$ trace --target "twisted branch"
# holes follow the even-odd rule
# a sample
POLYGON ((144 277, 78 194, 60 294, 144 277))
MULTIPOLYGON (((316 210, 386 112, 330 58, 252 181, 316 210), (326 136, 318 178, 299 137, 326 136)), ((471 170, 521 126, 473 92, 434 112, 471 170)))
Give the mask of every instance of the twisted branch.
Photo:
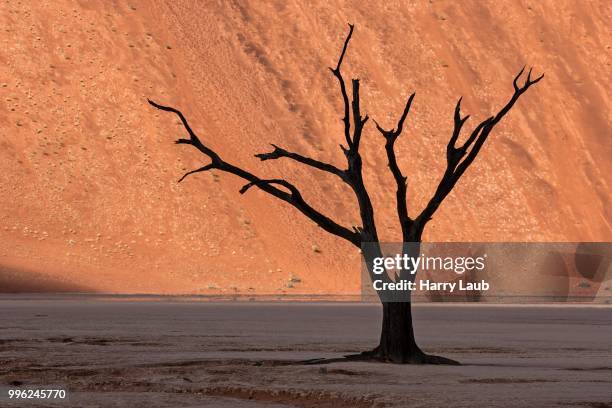
MULTIPOLYGON (((338 81, 343 104, 344 136, 347 146, 340 145, 347 159, 347 170, 342 170, 333 165, 273 145, 274 151, 254 155, 262 161, 287 158, 319 170, 338 176, 352 188, 358 201, 362 226, 353 226, 352 230, 340 225, 321 213, 305 202, 300 192, 294 185, 283 179, 262 179, 247 171, 222 160, 220 156, 202 142, 189 125, 183 114, 175 108, 160 105, 149 100, 150 105, 158 109, 174 113, 178 116, 190 137, 176 140, 176 144, 187 144, 196 148, 210 159, 210 163, 183 175, 178 182, 193 174, 215 169, 238 176, 248 182, 239 190, 242 195, 254 186, 290 204, 328 232, 343 238, 357 246, 364 242, 378 242, 373 207, 362 177, 362 160, 359 150, 363 129, 368 119, 367 115, 361 117, 360 96, 360 84, 358 79, 352 79, 352 101, 349 97, 341 68, 355 27, 350 23, 349 30, 335 68, 329 68, 338 81), (354 126, 351 130, 351 115, 354 126)), ((410 218, 407 205, 407 179, 402 173, 397 162, 395 143, 401 134, 415 95, 411 94, 398 121, 395 129, 386 130, 376 123, 377 130, 384 136, 388 165, 397 185, 396 196, 397 212, 404 242, 419 242, 425 225, 431 218, 440 205, 475 159, 494 127, 511 109, 523 93, 543 78, 544 74, 532 80, 532 68, 528 71, 525 81, 519 84, 525 68, 523 67, 513 80, 514 92, 509 101, 494 115, 479 123, 462 144, 458 145, 460 134, 469 117, 461 115, 461 97, 457 102, 454 114, 454 128, 446 148, 446 169, 432 197, 421 213, 414 219, 410 218)), ((381 253, 379 247, 374 251, 381 253)))
POLYGON ((337 63, 336 68, 329 68, 335 77, 338 79, 339 83, 344 106, 344 116, 343 118, 345 139, 348 145, 348 149, 352 147, 352 142, 350 132, 350 107, 348 95, 346 89, 345 83, 341 73, 341 65, 348 47, 349 42, 351 38, 354 29, 354 25, 349 24, 349 32, 345 40, 342 51, 337 63))
POLYGON ((460 132, 469 115, 461 117, 460 109, 461 99, 456 104, 454 119, 454 129, 447 146, 447 167, 433 196, 419 216, 415 220, 415 235, 420 239, 424 226, 431 218, 441 203, 451 191, 467 169, 473 162, 495 126, 510 110, 522 95, 533 85, 544 77, 544 73, 535 79, 531 79, 532 67, 528 72, 527 77, 521 86, 518 82, 524 71, 524 66, 513 80, 514 93, 506 104, 493 116, 489 117, 478 124, 461 147, 456 146, 460 132))
POLYGON ((211 162, 203 167, 186 173, 179 181, 181 181, 191 174, 216 169, 240 177, 249 183, 240 189, 241 194, 245 193, 250 187, 255 186, 269 194, 291 205, 326 231, 344 239, 359 247, 361 242, 358 234, 327 217, 306 203, 298 189, 288 181, 280 179, 264 180, 245 170, 225 161, 214 151, 202 143, 198 136, 192 130, 182 112, 174 108, 161 105, 149 100, 150 105, 161 110, 174 113, 179 117, 190 138, 177 140, 176 144, 185 144, 193 146, 209 158, 211 162), (278 188, 274 185, 279 185, 289 190, 289 192, 278 188))
POLYGON ((409 216, 407 204, 407 178, 402 173, 397 162, 395 151, 395 142, 400 135, 403 129, 404 122, 410 110, 415 94, 413 92, 408 99, 402 114, 398 122, 396 129, 385 130, 375 121, 376 126, 378 130, 384 137, 386 141, 385 146, 388 161, 388 165, 394 177, 397 186, 396 195, 396 202, 397 212, 402 232, 403 241, 406 242, 412 241, 411 236, 411 228, 413 221, 409 216))
POLYGON ((288 151, 274 144, 271 144, 274 148, 273 152, 256 154, 254 155, 262 161, 279 159, 280 158, 288 158, 298 162, 329 173, 336 175, 346 182, 347 178, 344 171, 330 164, 322 162, 300 154, 288 151))

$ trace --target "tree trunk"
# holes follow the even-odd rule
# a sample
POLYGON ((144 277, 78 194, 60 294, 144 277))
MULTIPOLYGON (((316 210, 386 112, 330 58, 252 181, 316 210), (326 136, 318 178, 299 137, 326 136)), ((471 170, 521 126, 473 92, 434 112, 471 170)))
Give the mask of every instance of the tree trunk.
MULTIPOLYGON (((414 336, 411 306, 411 291, 392 291, 378 294, 383 307, 383 318, 379 345, 374 350, 363 353, 367 357, 394 363, 407 363, 420 364, 429 363, 428 356, 423 353, 416 343, 414 336)), ((395 245, 382 248, 380 242, 373 239, 366 243, 362 244, 362 252, 371 280, 381 279, 387 282, 393 281, 386 272, 377 276, 373 272, 374 258, 383 257, 385 252, 405 254, 414 258, 418 258, 420 254, 420 242, 403 242, 401 248, 396 248, 395 245)), ((417 276, 410 270, 404 270, 395 278, 414 282, 417 276)))
POLYGON ((424 353, 417 344, 414 337, 411 307, 411 302, 383 302, 383 320, 380 340, 380 344, 373 350, 369 352, 362 353, 362 356, 382 361, 400 364, 428 364, 461 365, 457 361, 444 357, 424 353))
POLYGON ((383 319, 379 346, 373 351, 377 358, 395 363, 425 363, 425 355, 420 349, 416 343, 414 336, 411 307, 411 302, 383 302, 383 319))

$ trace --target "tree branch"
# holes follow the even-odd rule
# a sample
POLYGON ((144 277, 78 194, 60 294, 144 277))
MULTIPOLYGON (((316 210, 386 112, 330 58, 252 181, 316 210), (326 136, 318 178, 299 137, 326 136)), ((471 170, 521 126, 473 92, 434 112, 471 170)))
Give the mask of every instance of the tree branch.
POLYGON ((359 79, 352 79, 352 104, 349 100, 345 82, 341 72, 341 66, 349 44, 354 28, 353 24, 349 24, 349 32, 345 40, 342 51, 337 63, 336 68, 329 68, 338 81, 344 106, 344 116, 343 118, 345 139, 347 143, 348 147, 340 146, 346 156, 348 167, 345 173, 348 183, 353 190, 358 202, 363 226, 360 230, 360 234, 363 241, 373 242, 378 240, 375 223, 373 207, 368 193, 365 187, 362 175, 362 160, 359 151, 359 145, 363 128, 365 124, 368 120, 368 116, 361 117, 360 107, 359 86, 359 79), (351 109, 352 107, 354 129, 352 135, 350 123, 351 109))
POLYGON ((376 126, 378 130, 384 137, 386 141, 385 148, 387 154, 388 164, 397 185, 396 196, 396 200, 397 212, 402 232, 403 241, 407 242, 411 241, 411 228, 413 221, 409 216, 407 204, 407 177, 403 176, 398 164, 394 148, 395 142, 400 135, 403 129, 404 122, 410 110, 415 94, 413 92, 408 99, 403 112, 398 122, 396 129, 385 130, 375 121, 376 126))
POLYGON ((362 131, 365 124, 369 118, 368 116, 362 117, 360 113, 359 81, 358 79, 352 79, 353 95, 352 106, 354 129, 352 141, 352 145, 351 149, 358 152, 362 131))
POLYGON ((256 154, 255 157, 258 157, 262 161, 279 159, 280 158, 289 158, 293 160, 312 167, 335 175, 341 178, 343 181, 348 182, 346 175, 344 171, 330 164, 322 162, 300 154, 288 151, 274 144, 271 144, 274 148, 273 152, 256 154))
POLYGON ((301 195, 297 189, 291 184, 285 180, 281 179, 262 179, 250 182, 243 186, 239 191, 240 195, 246 193, 252 186, 256 186, 260 187, 263 185, 277 184, 282 186, 288 189, 292 195, 301 197, 301 195))
POLYGON ((186 172, 178 181, 178 183, 182 182, 186 177, 195 173, 202 172, 210 170, 214 168, 212 165, 213 164, 209 164, 194 170, 186 172))
POLYGON ((342 51, 337 63, 336 68, 329 68, 333 74, 338 80, 340 87, 342 97, 344 106, 344 116, 343 118, 345 139, 349 148, 351 148, 352 144, 350 132, 350 105, 345 83, 341 73, 341 66, 350 40, 354 29, 354 25, 349 24, 349 32, 345 40, 342 51))
POLYGON ((360 235, 345 227, 340 225, 328 217, 324 215, 305 202, 305 201, 297 188, 287 181, 282 179, 264 180, 247 171, 222 160, 218 154, 208 147, 204 145, 191 128, 183 114, 178 110, 174 108, 160 105, 154 102, 149 100, 150 105, 158 109, 174 113, 180 118, 183 125, 189 134, 191 139, 177 139, 176 144, 188 144, 194 146, 202 153, 210 158, 211 163, 200 168, 186 173, 181 179, 181 181, 190 174, 215 169, 232 174, 241 178, 249 182, 239 191, 242 193, 246 192, 250 187, 255 186, 275 197, 290 204, 326 231, 330 233, 345 239, 360 248, 361 243, 360 235), (289 192, 279 189, 275 184, 287 188, 289 192))
POLYGON ((461 99, 457 102, 454 119, 455 126, 447 147, 447 167, 433 196, 419 216, 415 220, 416 234, 420 239, 424 226, 431 218, 441 203, 452 190, 462 175, 473 162, 495 126, 510 110, 522 95, 533 85, 544 77, 544 73, 532 81, 531 77, 532 69, 530 69, 523 84, 519 86, 518 82, 524 71, 524 66, 513 80, 514 93, 506 104, 495 115, 488 118, 477 125, 463 145, 455 147, 462 127, 469 117, 461 117, 460 108, 461 99))
POLYGON ((469 119, 470 115, 466 115, 465 117, 461 118, 460 108, 462 97, 458 101, 455 109, 454 120, 454 127, 453 132, 447 146, 447 161, 454 161, 457 159, 456 154, 457 150, 455 147, 456 142, 458 138, 462 128, 466 121, 469 119))

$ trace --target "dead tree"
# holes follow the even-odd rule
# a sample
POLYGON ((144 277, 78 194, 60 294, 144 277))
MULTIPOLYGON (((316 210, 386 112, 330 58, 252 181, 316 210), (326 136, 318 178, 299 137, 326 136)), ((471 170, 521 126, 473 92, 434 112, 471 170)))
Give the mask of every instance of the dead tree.
MULTIPOLYGON (((240 190, 241 195, 255 187, 289 204, 326 231, 343 239, 360 248, 363 243, 375 243, 374 251, 364 252, 366 266, 371 266, 374 257, 381 256, 378 233, 375 225, 374 210, 362 176, 362 160, 359 149, 364 127, 368 120, 368 115, 362 116, 360 104, 360 83, 358 79, 351 79, 351 99, 341 68, 354 28, 351 24, 336 66, 329 69, 338 82, 344 110, 343 121, 345 143, 340 145, 346 159, 346 168, 342 168, 273 145, 273 151, 254 155, 263 161, 285 158, 333 175, 349 186, 357 198, 362 225, 349 227, 341 225, 309 204, 295 185, 281 178, 264 179, 225 160, 195 134, 184 115, 177 109, 148 101, 155 108, 177 114, 189 137, 176 140, 176 144, 191 145, 210 159, 210 163, 184 174, 178 182, 190 175, 211 170, 217 170, 235 175, 247 182, 240 190)), ((544 74, 532 80, 530 68, 524 83, 518 84, 524 71, 523 67, 513 81, 514 92, 510 99, 498 112, 479 123, 472 131, 463 143, 459 143, 461 130, 470 116, 460 114, 461 97, 457 102, 454 114, 454 127, 446 149, 446 169, 432 197, 420 214, 413 218, 409 214, 407 204, 407 178, 398 166, 394 145, 402 132, 415 95, 410 95, 395 128, 387 130, 376 122, 376 127, 384 138, 388 165, 395 180, 396 190, 397 218, 400 224, 403 242, 416 243, 421 242, 424 229, 444 200, 477 156, 493 129, 531 86, 541 80, 544 74)), ((414 337, 410 302, 383 302, 383 320, 379 345, 373 350, 350 356, 354 359, 371 359, 396 363, 457 364, 453 360, 425 354, 417 345, 414 337)))

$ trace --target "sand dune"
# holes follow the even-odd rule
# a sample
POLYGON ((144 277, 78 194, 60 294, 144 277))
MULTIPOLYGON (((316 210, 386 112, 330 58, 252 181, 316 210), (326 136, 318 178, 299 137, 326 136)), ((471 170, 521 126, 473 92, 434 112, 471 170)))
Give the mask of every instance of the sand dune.
MULTIPOLYGON (((491 138, 478 160, 438 213, 425 237, 428 241, 608 241, 612 240, 610 105, 610 3, 605 1, 421 2, 407 4, 328 2, 124 2, 58 0, 53 2, 3 2, 0 6, 0 128, 0 266, 21 280, 56 280, 95 291, 185 293, 354 292, 359 288, 357 250, 329 236, 285 206, 255 191, 239 196, 240 182, 223 174, 205 174, 176 184, 180 175, 203 161, 194 151, 171 144, 183 131, 174 118, 147 106, 146 97, 183 109, 202 138, 225 157, 264 176, 282 175, 296 182, 313 205, 347 225, 356 225, 359 217, 349 191, 332 179, 289 162, 259 163, 252 154, 268 150, 271 142, 342 166, 340 106, 336 84, 327 69, 336 59, 350 20, 357 28, 346 59, 346 75, 361 78, 363 108, 385 126, 393 125, 409 92, 418 92, 407 128, 397 147, 400 163, 409 178, 410 212, 417 212, 432 193, 444 165, 443 149, 451 131, 453 106, 460 95, 474 123, 499 107, 512 92, 511 79, 524 63, 546 73, 545 80, 525 96, 491 138)), ((377 209, 379 228, 385 240, 398 240, 392 189, 380 136, 369 126, 364 133, 363 151, 367 184, 377 209)))

